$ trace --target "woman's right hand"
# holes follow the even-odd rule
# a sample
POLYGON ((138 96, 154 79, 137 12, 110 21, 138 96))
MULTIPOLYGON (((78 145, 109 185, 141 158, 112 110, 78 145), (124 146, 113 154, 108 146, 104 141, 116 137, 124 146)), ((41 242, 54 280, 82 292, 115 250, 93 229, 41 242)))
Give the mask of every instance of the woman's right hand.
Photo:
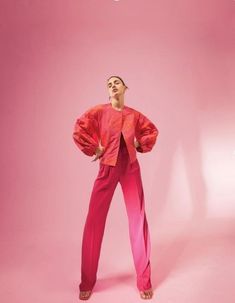
POLYGON ((96 157, 92 160, 92 162, 97 160, 103 153, 104 152, 104 148, 99 142, 99 146, 96 148, 96 152, 94 153, 96 153, 96 157))

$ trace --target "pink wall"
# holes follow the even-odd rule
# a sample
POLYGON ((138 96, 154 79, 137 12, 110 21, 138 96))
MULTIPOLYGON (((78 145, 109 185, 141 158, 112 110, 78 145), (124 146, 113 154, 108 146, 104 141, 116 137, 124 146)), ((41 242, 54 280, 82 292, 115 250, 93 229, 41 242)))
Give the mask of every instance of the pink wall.
MULTIPOLYGON (((105 84, 108 76, 115 74, 122 76, 129 88, 126 94, 125 104, 135 108, 147 115, 158 127, 160 131, 158 142, 150 154, 137 154, 141 168, 146 200, 146 207, 153 241, 161 233, 174 230, 175 222, 206 219, 233 219, 235 212, 235 140, 235 88, 234 1, 190 0, 165 1, 101 0, 34 1, 22 0, 2 0, 0 6, 1 34, 0 54, 1 58, 1 171, 1 215, 0 226, 3 240, 38 236, 42 234, 64 234, 74 239, 80 254, 80 239, 92 186, 98 170, 98 162, 94 162, 78 150, 72 139, 73 126, 76 118, 92 105, 108 102, 108 96, 105 84)), ((119 185, 114 196, 107 223, 104 256, 114 236, 119 240, 126 234, 127 222, 121 189, 119 185)), ((124 239, 124 246, 128 244, 127 234, 124 239)))

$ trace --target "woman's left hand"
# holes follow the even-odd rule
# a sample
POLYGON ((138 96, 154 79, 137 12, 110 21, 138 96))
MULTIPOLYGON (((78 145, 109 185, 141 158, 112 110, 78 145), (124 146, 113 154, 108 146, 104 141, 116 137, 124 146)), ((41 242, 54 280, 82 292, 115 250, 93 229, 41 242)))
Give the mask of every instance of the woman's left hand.
POLYGON ((135 140, 134 144, 136 148, 140 146, 139 142, 136 140, 135 140))

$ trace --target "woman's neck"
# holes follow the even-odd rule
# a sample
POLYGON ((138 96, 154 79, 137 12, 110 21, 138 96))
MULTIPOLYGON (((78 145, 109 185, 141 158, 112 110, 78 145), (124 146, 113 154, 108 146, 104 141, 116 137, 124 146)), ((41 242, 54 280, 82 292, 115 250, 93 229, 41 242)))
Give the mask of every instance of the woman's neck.
POLYGON ((124 100, 123 96, 122 99, 119 95, 119 98, 111 98, 111 100, 112 106, 118 109, 122 109, 124 106, 124 100))

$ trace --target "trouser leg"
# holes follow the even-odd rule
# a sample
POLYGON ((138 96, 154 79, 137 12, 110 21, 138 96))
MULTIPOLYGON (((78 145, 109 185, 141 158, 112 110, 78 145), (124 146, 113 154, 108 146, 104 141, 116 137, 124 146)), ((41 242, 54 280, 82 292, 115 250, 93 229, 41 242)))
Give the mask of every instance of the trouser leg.
POLYGON ((137 286, 139 290, 144 290, 148 289, 152 287, 151 282, 150 254, 150 236, 148 228, 148 224, 145 211, 144 193, 142 183, 140 168, 139 164, 138 159, 133 163, 128 162, 120 178, 120 182, 122 189, 123 193, 128 217, 129 225, 129 231, 132 251, 137 277, 137 286))
POLYGON ((79 287, 81 291, 91 290, 94 286, 97 279, 97 271, 100 254, 100 251, 104 232, 106 219, 114 191, 116 187, 117 183, 112 177, 110 173, 110 166, 100 164, 100 168, 96 179, 94 183, 90 199, 89 208, 87 216, 83 233, 82 248, 81 280, 79 287))

